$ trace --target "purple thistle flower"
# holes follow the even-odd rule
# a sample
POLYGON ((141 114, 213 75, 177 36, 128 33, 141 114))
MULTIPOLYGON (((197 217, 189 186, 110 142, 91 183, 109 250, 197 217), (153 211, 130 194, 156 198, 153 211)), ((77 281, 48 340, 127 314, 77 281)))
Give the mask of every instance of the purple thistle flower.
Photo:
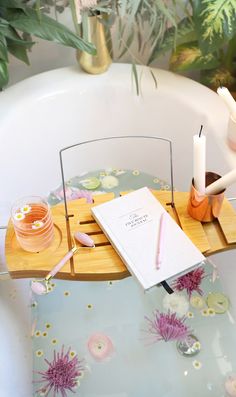
POLYGON ((71 360, 69 356, 70 352, 70 347, 66 354, 64 352, 64 346, 62 346, 61 352, 56 352, 54 349, 54 360, 50 363, 47 359, 43 360, 48 364, 48 369, 45 371, 37 371, 37 373, 41 375, 41 380, 35 382, 38 383, 45 383, 36 393, 44 393, 47 397, 52 390, 53 397, 55 397, 60 393, 61 397, 67 397, 67 391, 75 392, 73 389, 77 387, 78 378, 81 374, 84 369, 82 362, 78 360, 78 356, 76 354, 71 360))
POLYGON ((185 324, 186 316, 179 318, 177 317, 176 313, 170 313, 168 310, 168 313, 162 313, 157 310, 153 314, 155 318, 152 319, 145 317, 149 325, 147 331, 153 342, 156 342, 162 340, 166 341, 171 341, 175 340, 178 341, 182 341, 186 339, 191 332, 190 328, 185 324))
POLYGON ((201 295, 203 295, 203 291, 200 287, 202 281, 205 276, 205 272, 203 268, 201 267, 200 267, 184 275, 177 278, 172 285, 173 288, 178 291, 186 290, 188 294, 189 297, 191 297, 192 293, 195 291, 199 293, 201 295))

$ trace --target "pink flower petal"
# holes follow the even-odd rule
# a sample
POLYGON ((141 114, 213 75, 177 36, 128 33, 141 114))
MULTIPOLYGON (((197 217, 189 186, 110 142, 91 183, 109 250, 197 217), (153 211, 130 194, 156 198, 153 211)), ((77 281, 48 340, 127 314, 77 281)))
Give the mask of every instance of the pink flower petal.
POLYGON ((114 348, 112 342, 109 337, 104 334, 100 333, 96 333, 91 336, 88 341, 88 349, 91 355, 98 361, 102 361, 107 358, 111 356, 114 350, 114 348))

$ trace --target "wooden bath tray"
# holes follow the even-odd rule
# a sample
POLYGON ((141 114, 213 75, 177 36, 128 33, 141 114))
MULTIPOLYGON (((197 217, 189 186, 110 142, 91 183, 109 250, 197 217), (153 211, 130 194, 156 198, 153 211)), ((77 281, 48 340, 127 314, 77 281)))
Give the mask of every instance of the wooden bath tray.
MULTIPOLYGON (((88 204, 85 199, 75 200, 68 202, 68 208, 69 214, 75 215, 70 218, 70 223, 72 235, 78 230, 91 235, 95 242, 96 246, 94 249, 84 249, 75 254, 74 260, 75 276, 71 275, 69 261, 64 267, 56 276, 58 278, 72 280, 87 280, 92 281, 121 279, 131 275, 99 227, 94 220, 91 214, 90 208, 95 205, 114 199, 114 193, 108 193, 94 196, 94 204, 88 204)), ((204 224, 191 218, 186 211, 189 192, 175 192, 175 210, 170 206, 171 194, 169 191, 153 191, 153 193, 174 219, 179 223, 183 230, 197 247, 207 256, 219 252, 231 249, 236 248, 236 212, 228 201, 225 198, 223 204, 219 219, 210 223, 204 224)), ((68 250, 66 230, 66 224, 64 214, 64 203, 52 207, 55 235, 54 243, 47 249, 39 253, 30 253, 21 249, 16 239, 13 227, 10 220, 6 236, 5 250, 8 269, 12 278, 21 278, 44 277, 65 254, 68 250)))

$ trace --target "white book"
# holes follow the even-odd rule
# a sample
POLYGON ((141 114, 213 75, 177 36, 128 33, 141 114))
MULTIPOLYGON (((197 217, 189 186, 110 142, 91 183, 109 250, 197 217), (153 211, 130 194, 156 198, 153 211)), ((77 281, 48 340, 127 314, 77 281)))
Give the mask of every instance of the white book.
POLYGON ((166 219, 165 232, 162 249, 162 262, 160 268, 157 270, 157 255, 160 221, 161 216, 165 209, 146 186, 120 197, 93 207, 91 211, 95 219, 129 270, 138 280, 145 290, 150 288, 155 285, 174 276, 186 273, 194 267, 206 259, 172 218, 168 213, 166 219))

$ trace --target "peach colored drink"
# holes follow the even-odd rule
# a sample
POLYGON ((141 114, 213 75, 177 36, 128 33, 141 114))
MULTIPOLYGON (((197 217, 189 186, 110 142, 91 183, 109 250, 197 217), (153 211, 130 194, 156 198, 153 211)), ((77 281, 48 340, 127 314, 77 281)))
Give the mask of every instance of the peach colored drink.
POLYGON ((50 208, 48 204, 45 200, 40 197, 35 196, 33 197, 27 197, 17 201, 12 209, 12 220, 17 239, 21 247, 25 250, 31 252, 38 252, 43 250, 49 246, 52 242, 54 237, 54 233, 53 222, 51 215, 50 208))

